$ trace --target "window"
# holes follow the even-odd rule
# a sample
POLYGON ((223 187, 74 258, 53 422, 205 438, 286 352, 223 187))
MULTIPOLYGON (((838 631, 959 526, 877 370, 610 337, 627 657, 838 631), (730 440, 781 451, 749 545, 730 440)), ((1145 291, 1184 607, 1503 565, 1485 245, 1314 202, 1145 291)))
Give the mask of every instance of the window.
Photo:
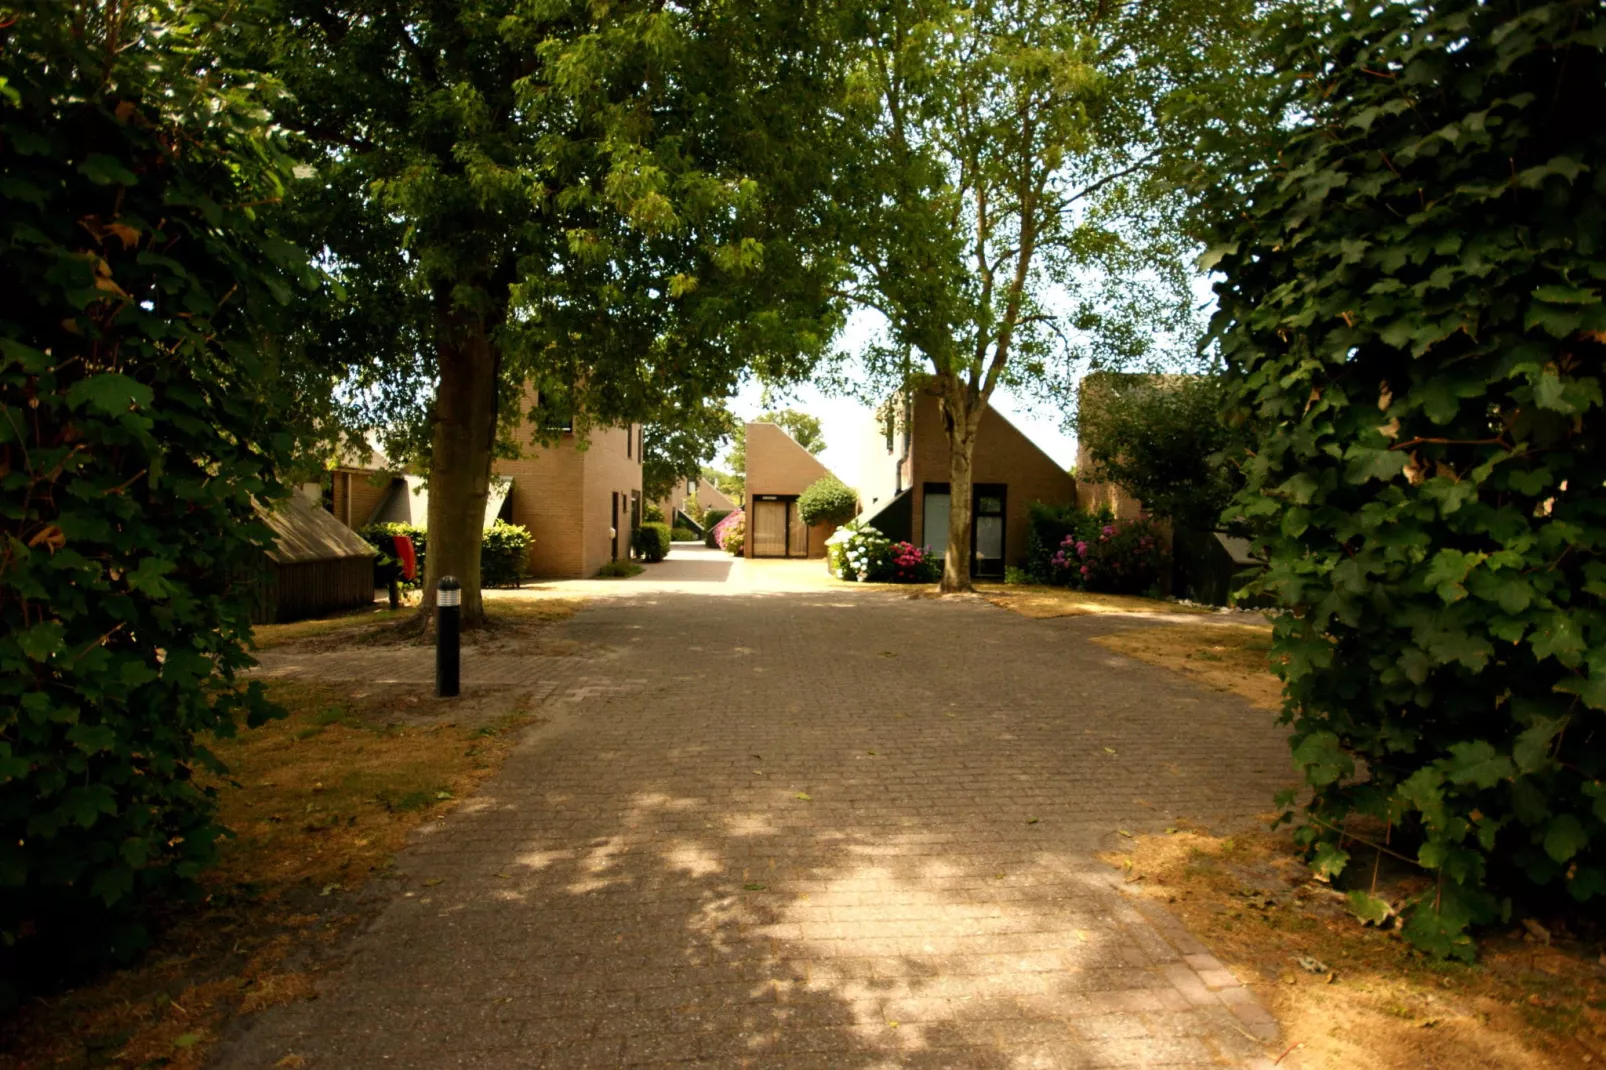
POLYGON ((695 495, 697 490, 697 482, 694 478, 687 481, 686 490, 688 497, 695 495))
POLYGON ((947 547, 950 512, 950 498, 948 484, 927 484, 923 497, 923 518, 921 538, 925 546, 932 548, 939 557, 944 555, 947 547))
POLYGON ((626 432, 626 448, 627 458, 632 458, 633 442, 635 433, 633 428, 627 425, 626 432))

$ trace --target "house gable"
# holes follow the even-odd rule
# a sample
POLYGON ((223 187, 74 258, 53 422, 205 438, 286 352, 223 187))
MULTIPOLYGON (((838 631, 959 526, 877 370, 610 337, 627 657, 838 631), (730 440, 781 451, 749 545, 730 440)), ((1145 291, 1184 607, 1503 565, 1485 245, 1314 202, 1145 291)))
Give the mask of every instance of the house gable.
POLYGON ((749 502, 758 494, 789 496, 799 495, 815 482, 832 474, 818 459, 777 425, 765 422, 746 424, 746 490, 749 502))

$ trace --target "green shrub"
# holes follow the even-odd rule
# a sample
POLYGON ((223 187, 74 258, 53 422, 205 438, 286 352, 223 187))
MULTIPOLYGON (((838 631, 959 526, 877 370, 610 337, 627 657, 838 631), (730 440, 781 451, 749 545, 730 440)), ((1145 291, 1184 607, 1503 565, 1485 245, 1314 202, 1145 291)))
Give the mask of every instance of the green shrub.
MULTIPOLYGON (((1067 586, 1096 592, 1157 595, 1170 563, 1162 533, 1151 519, 1142 517, 1129 521, 1111 521, 1094 529, 1090 524, 1078 526, 1087 533, 1067 535, 1050 561, 1050 583, 1059 586, 1067 586)), ((1095 525, 1098 518, 1085 514, 1095 525)))
POLYGON ((711 548, 718 548, 715 533, 715 527, 730 514, 730 510, 711 509, 706 512, 703 520, 704 526, 704 543, 711 548))
POLYGON ((689 528, 681 526, 671 528, 670 535, 672 542, 698 542, 702 541, 702 537, 694 531, 689 528))
POLYGON ((854 518, 858 512, 857 494, 834 476, 826 476, 811 484, 798 499, 797 506, 800 517, 805 524, 811 526, 819 524, 841 525, 854 518))
POLYGON ((1055 570, 1052 559, 1061 548, 1067 537, 1085 538, 1096 535, 1099 528, 1113 520, 1113 514, 1106 508, 1094 513, 1083 512, 1075 505, 1059 505, 1033 501, 1028 508, 1028 530, 1026 570, 1034 582, 1045 584, 1055 582, 1055 570))
POLYGON ((638 575, 644 571, 644 567, 635 562, 626 560, 616 560, 605 563, 596 574, 596 578, 625 578, 638 575))
POLYGON ((632 542, 636 553, 644 562, 653 563, 661 561, 669 554, 672 542, 671 531, 667 524, 653 522, 643 524, 633 533, 632 542))
POLYGON ((659 505, 649 502, 643 506, 642 513, 642 519, 643 523, 662 523, 666 520, 663 510, 659 505))
POLYGON ((1254 447, 1240 458, 1248 484, 1236 504, 1270 559, 1254 587, 1279 601, 1272 660, 1283 680, 1295 762, 1312 791, 1300 836, 1320 874, 1337 875, 1350 860, 1344 830, 1369 817, 1432 875, 1425 891, 1399 903, 1350 892, 1357 914, 1375 922, 1401 912, 1407 939, 1439 956, 1473 957, 1469 928, 1558 895, 1599 905, 1606 889, 1606 496, 1606 421, 1600 373, 1606 362, 1606 259, 1601 246, 1606 155, 1601 116, 1606 16, 1594 0, 1535 6, 1449 1, 1331 10, 1285 39, 1292 122, 1245 175, 1216 182, 1218 337, 1239 393, 1232 419, 1248 423, 1254 447))
POLYGON ((230 33, 185 4, 132 6, 123 20, 88 15, 89 4, 60 4, 9 19, 1 55, 0 272, 6 281, 0 316, 0 629, 0 940, 6 947, 0 1002, 9 1002, 24 978, 47 984, 90 958, 125 955, 141 944, 138 905, 194 894, 194 878, 216 857, 215 776, 223 771, 204 741, 275 715, 256 682, 242 683, 256 592, 273 539, 254 503, 277 501, 290 447, 283 414, 293 400, 264 341, 290 333, 283 302, 312 280, 305 257, 270 229, 263 205, 278 203, 292 179, 251 74, 231 69, 230 33))
POLYGON ((527 528, 498 520, 484 532, 480 557, 482 586, 519 586, 529 575, 528 558, 532 537, 527 528))
POLYGON ((1029 573, 1023 568, 1015 566, 1006 566, 1004 572, 1004 584, 1009 585, 1028 585, 1034 582, 1029 573))
POLYGON ((378 553, 374 561, 376 587, 386 587, 394 577, 402 587, 417 587, 423 583, 425 550, 427 539, 425 530, 410 524, 398 522, 388 522, 368 525, 357 530, 357 534, 375 548, 378 553), (394 536, 405 536, 411 539, 414 547, 417 565, 414 578, 408 581, 401 576, 399 560, 391 555, 394 536))

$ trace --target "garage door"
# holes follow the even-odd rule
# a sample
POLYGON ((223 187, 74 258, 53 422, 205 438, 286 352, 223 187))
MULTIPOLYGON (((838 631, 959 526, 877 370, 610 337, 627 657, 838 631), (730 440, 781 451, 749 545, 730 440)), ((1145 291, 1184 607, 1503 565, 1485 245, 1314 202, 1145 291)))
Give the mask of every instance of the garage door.
POLYGON ((787 532, 791 502, 783 500, 757 500, 753 504, 751 537, 754 557, 782 557, 787 555, 787 532))

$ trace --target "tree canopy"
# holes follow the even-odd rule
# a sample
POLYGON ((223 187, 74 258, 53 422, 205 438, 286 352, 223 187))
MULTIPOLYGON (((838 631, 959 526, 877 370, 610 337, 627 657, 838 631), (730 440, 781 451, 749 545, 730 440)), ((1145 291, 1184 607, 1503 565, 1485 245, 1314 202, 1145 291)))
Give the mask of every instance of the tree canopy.
POLYGON ((824 105, 840 96, 831 10, 797 0, 728 7, 669 7, 649 3, 528 5, 502 0, 372 4, 331 0, 281 0, 283 19, 265 47, 293 93, 283 119, 304 134, 319 161, 316 189, 298 202, 305 238, 330 266, 332 287, 305 334, 307 346, 354 354, 354 415, 382 427, 394 459, 421 461, 432 478, 428 590, 447 571, 462 580, 465 621, 479 618, 477 550, 497 427, 531 415, 535 427, 652 423, 729 395, 748 370, 780 382, 802 373, 824 350, 841 315, 832 290, 841 270, 821 241, 819 174, 834 142, 824 105))
POLYGON ((1143 374, 1101 373, 1083 380, 1078 393, 1077 436, 1090 464, 1076 475, 1084 481, 1116 483, 1141 500, 1146 511, 1192 529, 1211 532, 1221 527, 1221 517, 1241 483, 1236 466, 1242 455, 1242 436, 1221 419, 1228 396, 1228 386, 1221 373, 1198 374, 1143 374))
POLYGON ((943 588, 969 588, 971 461, 981 415, 1000 384, 1068 384, 1074 370, 1094 359, 1117 366, 1145 357, 1171 332, 1185 332, 1191 324, 1190 243, 1185 231, 1187 151, 1203 124, 1226 122, 1238 109, 1231 90, 1245 63, 1241 45, 1251 26, 1251 5, 1179 0, 1142 5, 1024 0, 980 6, 889 2, 867 4, 851 85, 860 139, 840 163, 854 256, 850 295, 883 316, 889 337, 867 353, 864 381, 875 402, 919 378, 939 393, 949 441, 951 503, 943 588))

